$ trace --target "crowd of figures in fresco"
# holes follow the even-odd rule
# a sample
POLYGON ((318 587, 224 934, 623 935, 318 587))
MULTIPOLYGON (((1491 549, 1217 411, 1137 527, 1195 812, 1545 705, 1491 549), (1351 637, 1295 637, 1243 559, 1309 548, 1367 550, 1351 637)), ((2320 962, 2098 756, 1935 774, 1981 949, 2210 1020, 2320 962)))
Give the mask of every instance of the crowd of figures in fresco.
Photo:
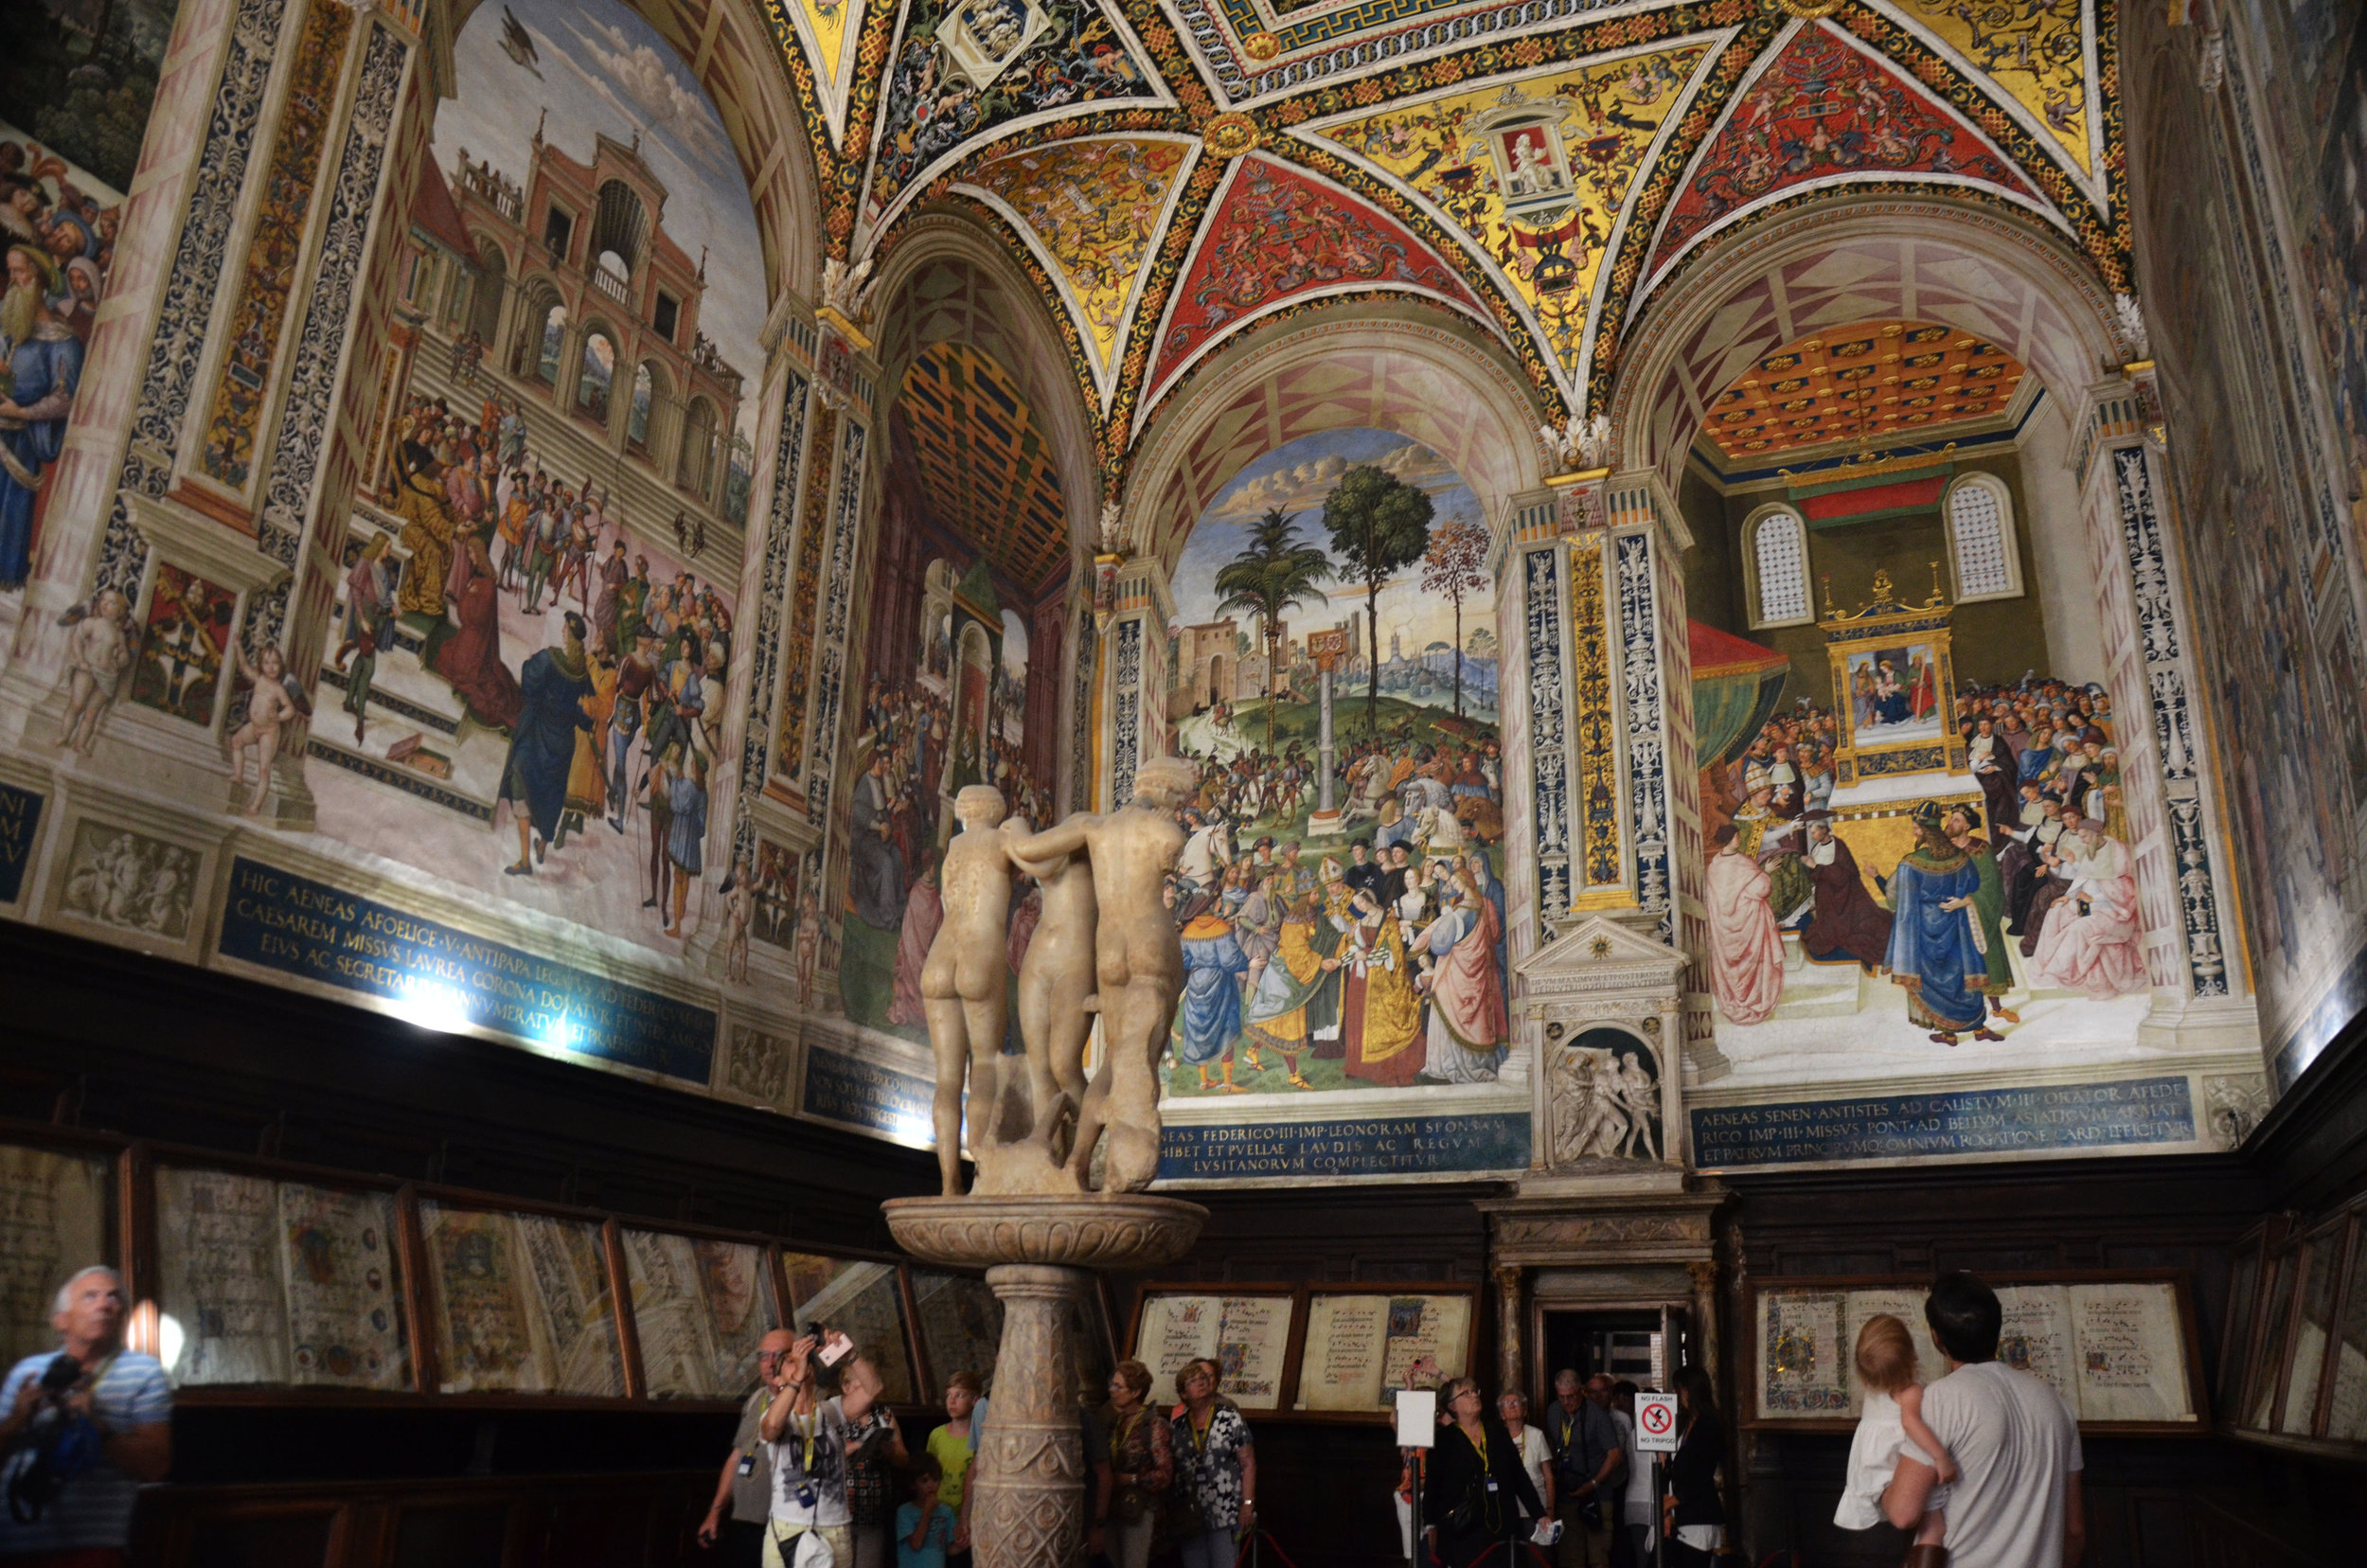
POLYGON ((1995 1025, 2020 1023, 2006 993, 2042 989, 2103 1000, 2146 988, 2143 938, 2110 698, 2101 687, 2030 676, 2012 686, 1965 683, 1952 704, 1981 801, 1926 801, 1909 813, 1916 842, 1895 864, 1867 876, 1831 811, 1838 717, 1804 699, 1772 718, 1731 763, 1704 774, 1705 824, 1713 849, 1707 874, 1714 991, 1725 1020, 1749 1026, 1775 1017, 1787 978, 1783 935, 1793 932, 1807 961, 1887 975, 1908 993, 1910 1019, 1947 1044, 1967 1030, 1980 1040, 2002 1039, 1995 1025))
POLYGON ((1300 745, 1199 759, 1200 789, 1178 813, 1187 843, 1166 890, 1183 939, 1186 979, 1168 1060, 1170 1090, 1186 1094, 1493 1081, 1508 1049, 1504 887, 1490 847, 1503 838, 1501 756, 1493 737, 1460 744, 1417 737, 1411 722, 1343 748, 1334 799, 1342 819, 1318 841, 1308 819, 1320 793, 1314 760, 1300 745))
POLYGON ((526 422, 516 405, 489 396, 475 409, 456 409, 442 398, 415 398, 396 420, 383 503, 400 527, 352 543, 344 595, 344 632, 323 681, 341 687, 358 747, 375 724, 410 722, 403 708, 371 709, 379 658, 399 648, 448 686, 469 726, 508 738, 497 799, 510 805, 519 850, 507 872, 526 878, 601 819, 614 835, 636 836, 636 819, 646 819, 646 905, 667 915, 667 935, 678 936, 689 887, 703 875, 709 786, 722 725, 721 697, 733 633, 732 609, 713 585, 635 545, 604 488, 551 474, 528 448, 526 422), (541 646, 512 668, 508 640, 541 646))
POLYGON ((114 252, 119 203, 88 177, 37 142, 0 137, 0 227, 6 247, 5 288, 0 293, 0 588, 19 586, 26 578, 45 469, 59 457, 114 252))

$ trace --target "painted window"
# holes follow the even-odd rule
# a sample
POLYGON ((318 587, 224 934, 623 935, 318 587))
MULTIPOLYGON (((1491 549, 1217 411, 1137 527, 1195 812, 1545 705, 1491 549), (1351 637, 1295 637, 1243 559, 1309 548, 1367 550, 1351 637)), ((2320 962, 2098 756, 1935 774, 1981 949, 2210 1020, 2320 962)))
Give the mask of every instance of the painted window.
POLYGON ((654 380, 650 365, 644 363, 635 368, 628 423, 628 440, 636 447, 645 447, 648 441, 654 397, 654 380))
POLYGON ((1755 628, 1808 623, 1813 619, 1806 529, 1802 516, 1787 508, 1776 507, 1764 508, 1745 525, 1745 547, 1750 566, 1751 624, 1755 628))
POLYGON ((578 407, 604 426, 609 417, 616 357, 614 342, 605 332, 595 330, 586 335, 579 374, 577 400, 578 407))
POLYGON ((556 387, 566 326, 566 312, 564 306, 553 304, 544 315, 537 369, 540 380, 556 387))
POLYGON ((1967 474, 1956 481, 1946 495, 1945 515, 1958 603, 2018 597, 2022 591, 2014 532, 2011 495, 2002 482, 1988 474, 1967 474))

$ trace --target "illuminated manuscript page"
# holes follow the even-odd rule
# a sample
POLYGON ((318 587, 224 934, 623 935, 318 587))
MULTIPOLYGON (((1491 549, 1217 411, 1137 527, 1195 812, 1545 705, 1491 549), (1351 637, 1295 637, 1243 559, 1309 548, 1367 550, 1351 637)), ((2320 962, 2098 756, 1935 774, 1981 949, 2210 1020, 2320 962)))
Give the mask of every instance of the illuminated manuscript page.
POLYGON ((1463 1375, 1464 1351, 1468 1337, 1469 1301, 1462 1296, 1409 1296, 1391 1299, 1380 1381, 1379 1402, 1390 1403, 1397 1390, 1437 1388, 1448 1379, 1463 1375))
POLYGON ((1848 1413, 1853 1403, 1849 1360, 1854 1346, 1844 1343, 1845 1296, 1836 1292, 1769 1292, 1759 1295, 1756 1332, 1760 1369, 1759 1412, 1764 1418, 1836 1418, 1848 1413))
POLYGON ((395 1203, 389 1194, 344 1191, 283 1182, 276 1194, 292 1380, 300 1384, 398 1390, 411 1387, 395 1240, 395 1203))
POLYGON ((1369 1411, 1380 1408, 1383 1369, 1388 1336, 1391 1298, 1385 1295, 1316 1295, 1309 1298, 1308 1328, 1301 1362, 1298 1408, 1315 1411, 1369 1411))
POLYGON ((270 1179, 166 1166, 157 1171, 157 1243, 163 1284, 159 1306, 182 1325, 186 1337, 175 1378, 181 1384, 283 1384, 290 1381, 287 1328, 277 1241, 278 1219, 276 1185, 270 1179))
POLYGON ((522 1215, 515 1217, 516 1231, 528 1264, 530 1281, 539 1298, 553 1373, 550 1383, 557 1393, 621 1398, 624 1388, 601 1230, 592 1222, 522 1215))
POLYGON ((2187 1368, 2175 1288, 2168 1282, 2072 1286, 2068 1289, 2078 1393, 2073 1407, 2083 1421, 2192 1421, 2197 1418, 2186 1381, 2187 1368))
POLYGON ((911 1403, 919 1397, 907 1345, 898 1272, 894 1265, 799 1254, 782 1255, 790 1277, 793 1325, 801 1334, 817 1323, 845 1333, 880 1374, 885 1386, 881 1397, 894 1403, 911 1403))
POLYGON ((2080 1409, 2079 1391, 2073 1377, 2074 1363, 2071 1300, 2067 1288, 2060 1286, 2008 1286, 1997 1290, 2002 1316, 1997 1359, 2051 1385, 2077 1414, 2080 1409))
POLYGON ((1221 1302, 1214 1354, 1223 1367, 1222 1391, 1245 1411, 1272 1411, 1279 1409, 1291 1321, 1292 1299, 1286 1296, 1225 1297, 1221 1302))
POLYGON ((1151 1295, 1145 1300, 1135 1353, 1152 1374, 1152 1384, 1147 1399, 1152 1407, 1170 1406, 1182 1398, 1175 1384, 1175 1373, 1189 1361, 1217 1355, 1224 1307, 1219 1297, 1198 1295, 1151 1295))
POLYGON ((453 1210, 427 1201, 420 1209, 435 1310, 435 1330, 443 1392, 546 1391, 552 1382, 541 1359, 527 1303, 528 1283, 522 1276, 513 1249, 513 1221, 509 1215, 453 1210))

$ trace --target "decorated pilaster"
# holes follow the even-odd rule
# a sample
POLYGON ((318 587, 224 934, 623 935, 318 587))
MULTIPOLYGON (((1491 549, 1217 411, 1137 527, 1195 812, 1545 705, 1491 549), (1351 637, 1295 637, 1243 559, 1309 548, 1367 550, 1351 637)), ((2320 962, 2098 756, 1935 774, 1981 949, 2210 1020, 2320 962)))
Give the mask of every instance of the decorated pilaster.
POLYGON ((1143 762, 1171 750, 1171 735, 1165 704, 1167 686, 1167 628, 1177 616, 1165 567, 1155 556, 1133 556, 1109 569, 1112 587, 1109 626, 1101 649, 1107 671, 1102 751, 1107 759, 1097 807, 1106 811, 1124 805, 1132 798, 1134 775, 1143 762))
MULTIPOLYGON (((801 880, 810 860, 818 867, 821 837, 811 822, 766 795, 764 787, 781 695, 788 586, 802 483, 810 464, 807 440, 814 402, 811 355, 817 335, 800 302, 786 294, 767 324, 764 341, 766 358, 758 429, 772 431, 774 439, 760 446, 752 490, 752 532, 742 563, 738 598, 749 632, 736 650, 720 758, 738 759, 731 783, 717 779, 715 793, 729 799, 728 862, 734 875, 743 880, 754 871, 768 841, 795 862, 801 880)), ((782 961, 766 944, 747 944, 756 960, 773 968, 782 961)))
MULTIPOLYGON (((2257 1021, 2242 974, 2224 819, 2207 753, 2189 605, 2171 515, 2173 500, 2163 463, 2163 427, 2153 363, 2140 356, 2091 387, 2075 429, 2073 461, 2090 523, 2088 534, 2121 770, 2154 1003, 2143 1032, 2165 1042, 2256 1048, 2257 1021)), ((2124 347, 2144 353, 2143 320, 2128 300, 2123 310, 2124 347)))
POLYGON ((121 666, 161 658, 176 679, 130 683, 98 722, 79 727, 70 753, 81 771, 158 796, 227 805, 292 827, 311 824, 301 768, 310 689, 333 606, 348 501, 365 462, 388 340, 398 247, 381 242, 406 207, 436 94, 420 72, 420 16, 338 0, 246 0, 182 11, 118 245, 118 267, 91 348, 0 702, 0 732, 35 747, 62 743, 72 669, 116 645, 121 666))
MULTIPOLYGON (((834 929, 845 901, 844 846, 832 835, 831 809, 848 750, 843 731, 849 712, 848 674, 857 607, 877 529, 863 526, 876 491, 874 434, 880 368, 870 357, 868 264, 850 270, 827 261, 812 341, 811 401, 807 414, 806 449, 785 566, 784 620, 770 771, 762 794, 797 826, 786 840, 804 846, 799 918, 815 911, 828 930, 834 929)), ((830 995, 836 988, 829 974, 799 977, 800 991, 830 995)))

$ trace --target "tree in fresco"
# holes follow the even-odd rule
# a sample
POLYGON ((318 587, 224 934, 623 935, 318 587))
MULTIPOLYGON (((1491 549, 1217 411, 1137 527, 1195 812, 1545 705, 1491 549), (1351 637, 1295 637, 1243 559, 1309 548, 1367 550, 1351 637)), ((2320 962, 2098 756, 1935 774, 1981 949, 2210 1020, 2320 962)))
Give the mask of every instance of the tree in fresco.
POLYGON ((1322 521, 1337 556, 1345 563, 1344 578, 1365 586, 1368 646, 1367 734, 1378 734, 1379 645, 1377 616, 1378 596, 1395 573, 1421 560, 1430 542, 1433 504, 1427 493, 1376 466, 1361 465, 1348 469, 1326 499, 1322 521))
POLYGON ((1247 530, 1248 542, 1238 555, 1217 570, 1213 584, 1220 596, 1216 614, 1241 613, 1257 617, 1266 656, 1265 694, 1266 751, 1272 753, 1275 739, 1275 673, 1280 664, 1281 618, 1287 611, 1321 601, 1317 587, 1333 575, 1334 566, 1324 549, 1300 538, 1296 523, 1280 508, 1269 508, 1247 530))
POLYGON ((1486 587, 1485 568, 1489 541, 1486 531, 1465 518, 1454 518, 1436 529, 1423 557, 1422 592, 1444 597, 1452 604, 1454 615, 1454 665, 1453 710, 1458 719, 1463 715, 1463 648, 1462 618, 1464 599, 1486 587))

